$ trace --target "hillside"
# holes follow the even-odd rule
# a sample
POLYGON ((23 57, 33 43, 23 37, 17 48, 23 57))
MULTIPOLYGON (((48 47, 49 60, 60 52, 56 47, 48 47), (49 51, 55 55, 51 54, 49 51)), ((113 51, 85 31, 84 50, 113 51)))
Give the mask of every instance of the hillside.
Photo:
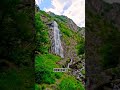
POLYGON ((84 61, 84 28, 81 28, 76 25, 73 21, 65 16, 63 16, 55 15, 54 13, 50 12, 46 12, 39 10, 36 9, 36 13, 35 17, 36 23, 36 34, 37 32, 36 39, 37 48, 36 51, 35 67, 36 75, 36 90, 42 90, 46 89, 51 90, 84 90, 84 80, 85 76, 84 61), (53 69, 58 67, 61 68, 67 68, 68 71, 66 72, 54 72, 53 69))

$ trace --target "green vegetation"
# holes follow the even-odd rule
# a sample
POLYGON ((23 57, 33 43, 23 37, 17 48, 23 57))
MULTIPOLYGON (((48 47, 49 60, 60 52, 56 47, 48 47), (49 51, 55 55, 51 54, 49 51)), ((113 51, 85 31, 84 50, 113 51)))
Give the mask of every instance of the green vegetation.
POLYGON ((38 51, 43 54, 46 53, 48 53, 48 49, 50 48, 50 42, 48 33, 48 29, 46 25, 45 27, 45 25, 41 20, 40 15, 42 15, 38 12, 35 16, 35 23, 36 35, 36 39, 37 49, 36 47, 37 51, 38 51))
POLYGON ((85 70, 82 70, 81 72, 84 76, 85 74, 85 70))
POLYGON ((59 85, 60 89, 61 90, 85 90, 81 83, 77 81, 77 80, 70 76, 68 76, 64 78, 59 85))
POLYGON ((35 84, 35 90, 45 90, 45 86, 43 85, 35 84))
POLYGON ((85 42, 84 38, 81 37, 77 46, 77 49, 78 55, 81 55, 85 53, 85 42))
POLYGON ((104 68, 112 68, 117 66, 119 62, 119 56, 120 58, 119 54, 120 55, 119 51, 120 47, 120 42, 119 37, 120 39, 120 33, 117 29, 117 28, 114 27, 112 23, 110 23, 104 22, 104 27, 100 34, 98 34, 102 37, 105 37, 103 38, 102 38, 103 44, 101 48, 100 47, 100 52, 103 57, 102 64, 104 68))
POLYGON ((73 33, 71 29, 69 29, 65 23, 61 23, 57 22, 59 23, 59 27, 63 35, 65 35, 69 37, 72 37, 73 35, 73 33))
POLYGON ((36 24, 35 22, 36 28, 36 42, 37 46, 36 51, 37 51, 41 54, 36 55, 35 58, 35 79, 36 83, 41 84, 43 83, 50 84, 54 83, 56 78, 60 79, 59 78, 61 77, 62 73, 57 73, 53 72, 53 68, 55 68, 60 67, 55 63, 58 62, 61 58, 55 55, 51 54, 48 52, 50 47, 50 42, 48 32, 48 28, 45 23, 41 20, 40 16, 43 15, 45 16, 43 17, 51 17, 43 11, 39 11, 41 12, 37 12, 35 16, 35 18, 36 24))
MULTIPOLYGON (((35 89, 38 90, 44 90, 46 88, 51 88, 53 89, 52 85, 56 87, 57 87, 58 90, 84 90, 84 89, 81 82, 80 84, 80 81, 78 81, 72 76, 64 75, 63 73, 59 72, 53 72, 53 68, 56 68, 61 67, 57 62, 61 60, 62 59, 58 56, 54 55, 49 52, 49 49, 51 45, 49 38, 48 31, 49 30, 46 24, 46 22, 53 21, 53 20, 57 21, 57 22, 59 26, 60 31, 61 29, 62 38, 61 36, 62 41, 64 41, 66 45, 70 46, 72 42, 70 41, 72 40, 76 42, 76 43, 79 42, 81 43, 80 44, 78 49, 81 47, 84 41, 82 38, 80 36, 78 32, 75 32, 68 27, 66 21, 67 23, 66 17, 62 16, 59 16, 51 13, 51 15, 50 15, 43 11, 40 11, 36 13, 35 17, 36 23, 35 22, 36 30, 36 41, 37 47, 36 51, 40 52, 35 56, 35 83, 36 81, 35 89), (83 41, 80 42, 80 41, 80 37, 83 41), (41 19, 44 18, 43 20, 41 19)), ((81 49, 80 49, 81 51, 83 50, 81 49)))
MULTIPOLYGON (((90 10, 87 10, 88 13, 87 13, 89 17, 87 18, 91 19, 88 21, 92 21, 90 22, 87 21, 87 24, 85 25, 89 25, 85 28, 89 28, 88 29, 90 33, 93 32, 95 33, 93 34, 97 36, 96 37, 100 38, 100 42, 102 43, 98 43, 99 45, 100 46, 96 45, 95 49, 97 47, 98 49, 96 50, 101 57, 102 57, 101 60, 101 64, 103 68, 104 69, 113 68, 117 67, 119 63, 120 53, 119 51, 120 47, 120 42, 119 37, 120 39, 120 33, 118 29, 118 27, 117 29, 112 21, 108 21, 102 18, 102 16, 101 16, 98 14, 97 14, 90 10), (96 25, 92 25, 91 23, 96 23, 96 25)), ((105 12, 106 10, 108 11, 112 8, 110 4, 109 7, 105 7, 105 12)), ((97 44, 96 42, 95 44, 97 44)))
MULTIPOLYGON (((12 71, 10 70, 5 73, 1 73, 0 76, 1 74, 0 81, 0 86, 2 90, 9 90, 14 88, 14 90, 18 88, 20 89, 18 86, 18 85, 23 86, 20 84, 23 84, 23 81, 22 83, 20 76, 19 78, 16 71, 12 69, 12 71), (7 81, 9 80, 13 82, 11 82, 7 81), (7 88, 6 86, 7 84, 7 88), (11 88, 11 86, 12 86, 12 87, 11 88)), ((22 90, 22 87, 21 88, 22 90)))
POLYGON ((55 15, 54 17, 56 21, 61 22, 67 23, 67 18, 64 16, 55 15))
POLYGON ((38 85, 39 84, 35 84, 35 90, 41 90, 38 85))
POLYGON ((40 55, 36 56, 35 61, 35 70, 36 78, 35 76, 36 80, 35 78, 36 82, 36 83, 40 84, 41 83, 51 84, 55 82, 55 78, 59 79, 61 77, 62 73, 57 73, 53 72, 53 68, 58 68, 59 66, 55 63, 60 60, 60 57, 50 54, 46 54, 44 55, 40 55))
POLYGON ((5 1, 1 1, 0 6, 1 10, 0 21, 0 72, 1 70, 0 77, 0 89, 3 90, 32 90, 34 87, 34 76, 33 62, 34 57, 33 52, 35 48, 34 35, 35 34, 34 29, 34 24, 33 19, 31 16, 32 12, 33 14, 33 8, 35 7, 28 6, 24 7, 25 3, 24 1, 21 1, 21 5, 18 4, 20 4, 19 0, 3 0, 5 1), (18 6, 24 6, 22 7, 18 8, 20 7, 18 6))

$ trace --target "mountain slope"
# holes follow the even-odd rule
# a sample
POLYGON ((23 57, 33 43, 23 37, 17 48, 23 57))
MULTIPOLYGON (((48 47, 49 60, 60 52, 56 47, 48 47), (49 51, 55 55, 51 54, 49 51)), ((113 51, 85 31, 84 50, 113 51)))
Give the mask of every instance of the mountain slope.
MULTIPOLYGON (((37 84, 36 88, 39 88, 45 86, 44 88, 47 88, 51 90, 60 90, 58 89, 63 88, 64 85, 66 85, 65 90, 70 90, 69 87, 73 88, 75 90, 84 90, 83 84, 81 84, 84 77, 84 71, 85 71, 84 68, 82 69, 84 60, 84 37, 80 34, 80 30, 81 28, 76 25, 72 20, 64 16, 59 16, 49 12, 50 13, 47 13, 43 11, 39 11, 37 12, 36 13, 36 30, 38 34, 37 33, 36 39, 37 37, 37 42, 36 42, 38 46, 36 50, 37 57, 39 57, 36 60, 36 76, 37 84), (59 35, 57 35, 61 40, 61 44, 63 48, 63 53, 64 57, 62 58, 57 54, 54 52, 54 48, 51 48, 56 46, 54 45, 55 39, 56 34, 55 33, 55 29, 57 29, 59 35), (63 68, 67 68, 69 62, 71 62, 69 66, 69 72, 63 72, 65 73, 59 72, 53 72, 53 68, 57 68, 58 67, 63 68), (67 80, 63 80, 68 78, 67 77, 73 78, 73 82, 70 81, 68 83, 67 80), (41 71, 43 67, 44 67, 43 71, 47 71, 46 72, 41 74, 41 71), (58 23, 57 28, 55 27, 54 22, 58 23), (83 74, 83 76, 82 77, 78 75, 80 74, 78 73, 83 74), (41 63, 37 61, 42 60, 43 58, 43 60, 41 63), (78 82, 80 83, 78 85, 77 81, 78 82), (44 65, 41 64, 44 63, 44 65), (82 58, 79 57, 81 56, 82 58), (81 46, 82 44, 83 46, 81 46), (51 58, 51 62, 50 60, 51 58), (81 72, 80 70, 81 68, 81 72), (76 71, 77 69, 78 71, 76 71), (74 76, 73 74, 74 72, 74 76), (77 79, 78 76, 78 80, 77 79), (52 38, 54 39, 51 39, 52 38), (76 63, 78 64, 75 64, 76 63), (50 69, 47 69, 48 68, 50 69)), ((58 40, 59 42, 59 39, 58 40)))

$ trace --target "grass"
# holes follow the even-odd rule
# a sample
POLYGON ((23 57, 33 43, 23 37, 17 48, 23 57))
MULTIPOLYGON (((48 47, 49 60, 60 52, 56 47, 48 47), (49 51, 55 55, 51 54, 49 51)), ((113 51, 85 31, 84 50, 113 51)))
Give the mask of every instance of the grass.
POLYGON ((81 82, 77 81, 74 77, 68 75, 65 77, 64 78, 60 83, 59 86, 60 90, 85 90, 81 82))
POLYGON ((62 34, 67 35, 65 36, 72 37, 73 36, 73 32, 70 28, 69 29, 65 23, 60 23, 58 22, 60 30, 61 30, 62 34))
POLYGON ((50 84, 54 83, 56 78, 60 78, 62 74, 63 73, 57 73, 53 72, 53 68, 56 68, 61 67, 55 63, 58 62, 61 58, 52 54, 45 54, 43 55, 37 55, 35 59, 35 65, 36 79, 36 83, 40 84, 41 83, 45 83, 50 84))

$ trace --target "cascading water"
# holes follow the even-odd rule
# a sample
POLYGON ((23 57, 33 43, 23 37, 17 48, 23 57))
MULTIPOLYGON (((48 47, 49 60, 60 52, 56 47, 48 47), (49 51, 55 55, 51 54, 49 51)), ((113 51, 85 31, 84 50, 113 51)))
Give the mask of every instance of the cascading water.
POLYGON ((58 25, 56 21, 53 22, 54 24, 53 23, 54 27, 53 26, 54 33, 54 52, 58 55, 60 55, 63 59, 64 57, 63 52, 63 48, 61 44, 60 33, 60 29, 59 31, 58 25))
POLYGON ((62 57, 63 59, 64 57, 63 52, 63 48, 61 42, 61 37, 60 39, 61 36, 60 31, 58 27, 58 25, 56 21, 51 22, 53 23, 48 24, 51 30, 49 34, 50 34, 51 42, 52 43, 51 48, 51 52, 56 54, 62 57))

